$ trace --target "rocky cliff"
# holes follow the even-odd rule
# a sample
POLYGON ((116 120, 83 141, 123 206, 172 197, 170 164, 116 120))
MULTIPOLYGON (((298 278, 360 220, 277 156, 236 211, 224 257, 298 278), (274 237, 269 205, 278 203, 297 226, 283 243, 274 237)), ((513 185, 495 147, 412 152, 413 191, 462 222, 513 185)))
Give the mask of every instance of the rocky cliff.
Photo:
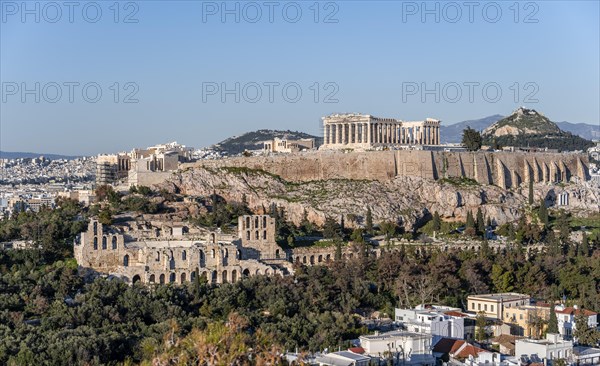
POLYGON ((175 175, 167 182, 162 184, 162 188, 192 196, 207 196, 215 192, 228 200, 240 201, 245 194, 250 207, 258 212, 274 203, 284 208, 289 219, 299 225, 306 208, 309 220, 322 225, 327 214, 333 217, 345 217, 347 226, 354 226, 364 224, 364 217, 369 206, 372 211, 375 222, 390 220, 400 223, 407 230, 411 230, 436 210, 446 219, 464 219, 468 210, 476 211, 480 206, 485 214, 500 223, 515 220, 518 216, 518 208, 525 201, 525 197, 517 193, 507 191, 495 186, 482 186, 469 180, 446 180, 436 181, 414 177, 398 177, 388 181, 335 179, 305 182, 288 182, 279 177, 262 171, 245 168, 193 168, 175 175), (359 218, 354 222, 347 217, 351 214, 359 218))

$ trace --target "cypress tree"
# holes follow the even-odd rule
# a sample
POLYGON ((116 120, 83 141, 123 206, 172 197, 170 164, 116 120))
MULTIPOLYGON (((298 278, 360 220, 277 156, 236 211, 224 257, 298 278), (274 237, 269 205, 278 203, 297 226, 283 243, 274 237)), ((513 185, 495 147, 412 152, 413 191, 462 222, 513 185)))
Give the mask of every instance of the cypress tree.
POLYGON ((370 207, 367 207, 366 220, 366 229, 367 233, 372 235, 373 233, 373 219, 371 209, 370 207))
POLYGON ((558 322, 556 314, 554 305, 552 305, 550 311, 550 317, 548 323, 547 333, 559 333, 558 328, 558 322))
POLYGON ((435 211, 433 216, 432 225, 432 229, 437 232, 439 232, 441 229, 441 220, 438 212, 436 211, 435 211))
POLYGON ((529 188, 528 201, 529 205, 532 205, 534 201, 533 194, 533 181, 531 178, 529 181, 529 188))
POLYGON ((484 234, 485 232, 485 224, 483 214, 481 210, 481 208, 478 208, 476 215, 476 219, 477 229, 480 235, 484 234))
POLYGON ((546 201, 542 198, 540 202, 540 206, 538 214, 540 220, 544 225, 545 228, 548 227, 549 221, 548 213, 547 208, 545 202, 546 201))
POLYGON ((469 210, 467 213, 466 224, 466 228, 475 228, 475 222, 471 211, 469 210))

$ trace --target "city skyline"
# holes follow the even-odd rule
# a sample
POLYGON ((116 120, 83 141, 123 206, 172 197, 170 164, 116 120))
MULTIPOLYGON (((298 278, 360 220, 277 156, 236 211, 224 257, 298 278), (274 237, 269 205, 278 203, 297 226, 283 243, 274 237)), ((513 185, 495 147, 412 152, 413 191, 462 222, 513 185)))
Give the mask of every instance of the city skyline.
POLYGON ((438 118, 443 125, 498 114, 507 115, 521 105, 536 109, 555 121, 596 124, 600 122, 598 2, 562 2, 498 3, 497 7, 482 3, 471 9, 459 3, 454 9, 441 2, 427 3, 430 8, 421 8, 421 2, 378 2, 366 9, 360 2, 279 3, 272 9, 259 2, 254 9, 242 2, 228 2, 228 8, 221 8, 221 2, 178 2, 167 6, 161 1, 120 3, 118 9, 101 2, 99 17, 90 3, 80 3, 69 20, 69 10, 62 2, 61 16, 43 3, 31 2, 28 9, 20 9, 20 3, 2 1, 0 74, 2 89, 0 150, 83 155, 118 151, 175 140, 188 146, 202 147, 245 132, 260 129, 297 130, 322 136, 321 117, 332 113, 357 112, 406 120, 438 118), (39 104, 27 89, 35 89, 38 82, 39 104), (103 96, 94 103, 97 89, 103 96), (80 90, 90 86, 85 95, 80 90))

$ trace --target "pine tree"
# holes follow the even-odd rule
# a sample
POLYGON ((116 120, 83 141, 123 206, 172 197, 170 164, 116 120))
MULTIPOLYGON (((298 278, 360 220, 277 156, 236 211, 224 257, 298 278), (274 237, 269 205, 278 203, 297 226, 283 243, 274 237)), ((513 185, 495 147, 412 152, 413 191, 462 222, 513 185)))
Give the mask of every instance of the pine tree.
POLYGON ((545 202, 546 201, 542 198, 540 202, 540 206, 538 214, 541 223, 543 223, 544 227, 544 228, 548 228, 549 220, 547 208, 545 202))
POLYGON ((368 234, 372 235, 373 233, 373 219, 371 209, 370 207, 367 207, 366 219, 366 223, 365 227, 368 234))
POLYGON ((433 216, 432 223, 432 227, 433 231, 438 232, 441 230, 441 220, 438 212, 436 211, 435 211, 433 216))
POLYGON ((553 304, 550 310, 550 315, 548 323, 547 333, 553 333, 555 334, 559 332, 558 329, 558 320, 555 312, 555 308, 553 304))

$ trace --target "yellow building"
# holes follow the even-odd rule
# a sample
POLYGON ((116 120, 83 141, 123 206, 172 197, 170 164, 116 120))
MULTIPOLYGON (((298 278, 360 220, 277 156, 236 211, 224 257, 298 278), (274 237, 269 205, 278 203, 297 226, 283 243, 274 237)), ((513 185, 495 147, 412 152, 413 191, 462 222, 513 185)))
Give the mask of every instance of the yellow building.
POLYGON ((483 312, 486 317, 502 320, 503 317, 504 309, 525 305, 529 305, 531 296, 517 293, 497 293, 495 294, 469 295, 467 298, 468 307, 467 311, 473 313, 478 313, 483 312))
POLYGON ((541 338, 547 327, 550 313, 550 307, 546 306, 523 305, 521 306, 504 309, 502 321, 511 325, 511 334, 519 336, 524 336, 538 339, 541 338))

